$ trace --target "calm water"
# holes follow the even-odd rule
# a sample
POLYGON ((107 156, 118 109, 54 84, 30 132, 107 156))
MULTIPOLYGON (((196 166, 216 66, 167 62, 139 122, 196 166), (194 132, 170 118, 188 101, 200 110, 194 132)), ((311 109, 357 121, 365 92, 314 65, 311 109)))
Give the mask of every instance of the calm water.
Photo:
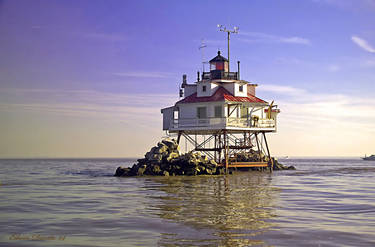
POLYGON ((119 165, 132 164, 131 160, 86 160, 0 160, 0 246, 172 246, 176 245, 231 246, 375 246, 375 162, 358 160, 330 159, 294 159, 284 160, 283 164, 295 166, 298 170, 277 172, 273 174, 254 172, 239 172, 233 175, 213 177, 158 177, 118 178, 111 176, 119 165))

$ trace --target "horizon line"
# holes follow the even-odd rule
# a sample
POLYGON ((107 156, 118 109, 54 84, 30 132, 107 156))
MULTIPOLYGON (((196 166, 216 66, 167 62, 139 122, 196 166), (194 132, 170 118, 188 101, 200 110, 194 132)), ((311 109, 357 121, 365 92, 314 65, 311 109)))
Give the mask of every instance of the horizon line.
MULTIPOLYGON (((75 159, 79 160, 90 159, 133 159, 135 160, 143 158, 141 157, 0 157, 0 160, 38 160, 42 159, 51 160, 75 159)), ((274 158, 281 159, 304 159, 315 158, 319 159, 326 158, 331 159, 329 158, 333 158, 361 158, 365 156, 318 156, 320 155, 314 156, 302 156, 304 155, 298 156, 279 155, 277 156, 273 156, 274 158)))

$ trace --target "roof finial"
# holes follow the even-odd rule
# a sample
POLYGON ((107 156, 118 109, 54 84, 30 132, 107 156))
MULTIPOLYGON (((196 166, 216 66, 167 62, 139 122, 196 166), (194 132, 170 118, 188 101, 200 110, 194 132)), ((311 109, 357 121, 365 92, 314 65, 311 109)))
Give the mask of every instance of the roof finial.
POLYGON ((219 49, 218 51, 218 55, 220 56, 221 55, 221 51, 219 49))

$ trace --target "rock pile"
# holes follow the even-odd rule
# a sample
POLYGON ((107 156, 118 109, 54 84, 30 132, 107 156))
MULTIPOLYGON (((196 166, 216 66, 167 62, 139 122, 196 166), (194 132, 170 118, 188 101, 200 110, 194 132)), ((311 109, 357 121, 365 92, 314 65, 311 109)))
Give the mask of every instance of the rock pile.
MULTIPOLYGON (((148 152, 145 154, 145 158, 136 160, 139 162, 128 168, 118 167, 115 173, 115 176, 132 176, 155 175, 159 176, 192 175, 216 175, 225 174, 225 168, 219 165, 213 160, 208 159, 205 155, 202 155, 198 152, 191 152, 184 154, 180 154, 180 148, 176 141, 172 139, 165 139, 160 142, 148 152)), ((251 149, 250 152, 241 152, 236 155, 235 160, 241 162, 254 162, 259 161, 259 153, 251 149)), ((293 166, 288 167, 281 164, 276 159, 272 158, 274 166, 273 167, 274 170, 295 170, 293 166)), ((264 157, 264 155, 260 154, 262 159, 268 161, 268 157, 264 157)), ((260 168, 250 168, 250 170, 263 170, 260 168)))
MULTIPOLYGON (((241 152, 237 153, 235 158, 237 162, 256 162, 260 160, 265 160, 267 163, 269 160, 269 158, 263 154, 251 149, 249 152, 241 152)), ((278 162, 279 161, 275 158, 271 158, 273 159, 273 170, 295 170, 295 167, 293 166, 285 166, 278 162)), ((251 170, 258 170, 258 168, 254 168, 251 170)))
POLYGON ((276 158, 272 158, 273 160, 273 170, 295 170, 297 169, 293 166, 287 166, 281 164, 281 162, 280 164, 276 158))
POLYGON ((205 155, 202 155, 198 152, 191 152, 181 155, 179 151, 180 149, 176 141, 172 139, 165 139, 160 142, 148 152, 145 154, 145 158, 136 160, 139 162, 130 168, 126 168, 118 167, 114 176, 131 176, 154 175, 164 176, 175 175, 218 175, 226 173, 224 167, 219 167, 217 163, 213 160, 209 160, 205 155))
POLYGON ((265 157, 263 153, 260 153, 260 156, 258 151, 257 153, 256 151, 252 149, 248 152, 240 152, 235 155, 234 159, 238 162, 256 162, 260 160, 267 159, 269 158, 267 157, 265 157))

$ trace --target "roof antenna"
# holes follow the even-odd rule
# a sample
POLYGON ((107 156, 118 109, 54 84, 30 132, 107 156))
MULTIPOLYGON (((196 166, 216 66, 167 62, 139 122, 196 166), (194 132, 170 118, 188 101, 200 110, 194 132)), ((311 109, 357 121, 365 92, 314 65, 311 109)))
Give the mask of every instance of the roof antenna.
POLYGON ((207 47, 206 42, 205 44, 204 39, 201 40, 201 45, 199 46, 199 50, 201 50, 202 60, 202 75, 205 71, 205 64, 208 62, 206 61, 205 60, 204 55, 204 51, 203 49, 207 47))
POLYGON ((228 36, 227 35, 228 45, 228 72, 230 72, 229 65, 230 67, 230 45, 229 47, 230 41, 230 34, 233 33, 238 33, 239 28, 238 27, 234 27, 234 30, 232 30, 226 29, 226 27, 222 25, 218 24, 217 26, 219 29, 220 30, 218 31, 227 32, 228 36))

